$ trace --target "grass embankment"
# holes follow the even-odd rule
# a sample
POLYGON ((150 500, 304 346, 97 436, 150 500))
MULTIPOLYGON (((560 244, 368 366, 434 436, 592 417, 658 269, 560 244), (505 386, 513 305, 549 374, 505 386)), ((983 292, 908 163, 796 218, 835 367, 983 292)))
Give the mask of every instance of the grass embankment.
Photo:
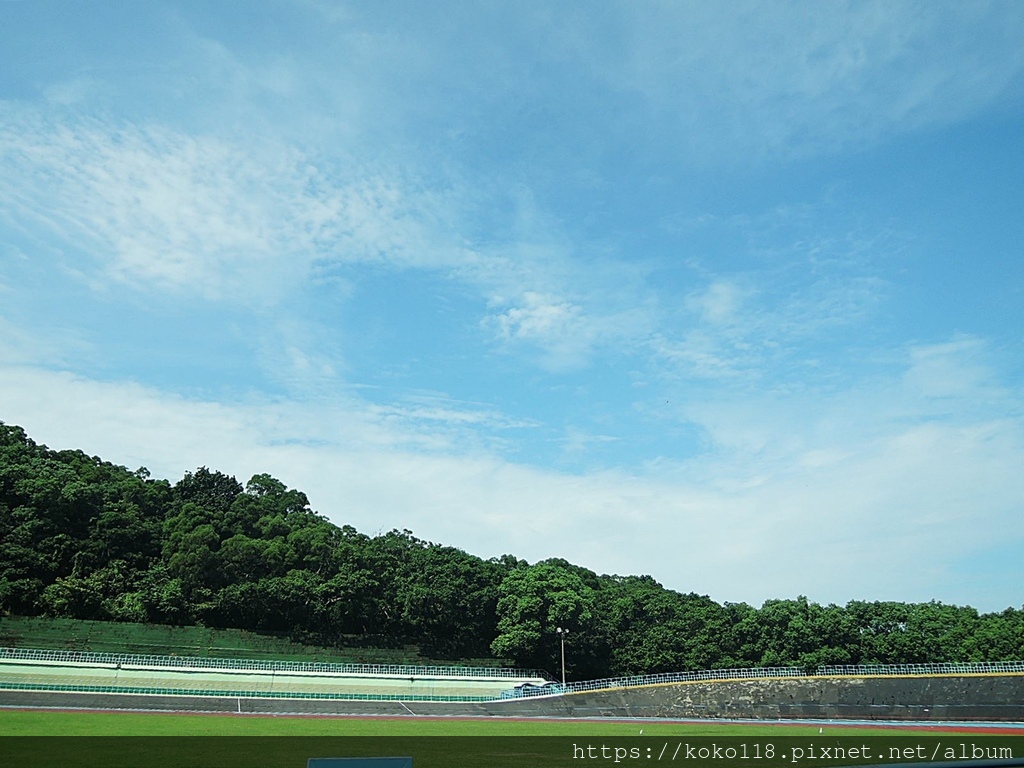
POLYGON ((330 648, 299 643, 282 636, 259 634, 241 630, 93 621, 36 617, 2 617, 0 621, 0 646, 9 647, 151 655, 165 655, 343 663, 463 666, 509 666, 498 659, 434 659, 421 654, 416 645, 393 648, 377 647, 359 637, 348 638, 344 647, 330 648))

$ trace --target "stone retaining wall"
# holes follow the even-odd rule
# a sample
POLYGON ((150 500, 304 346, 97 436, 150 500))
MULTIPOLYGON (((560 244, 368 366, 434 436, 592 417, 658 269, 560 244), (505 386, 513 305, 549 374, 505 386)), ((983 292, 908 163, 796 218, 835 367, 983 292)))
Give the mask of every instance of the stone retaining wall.
MULTIPOLYGON (((821 718, 838 719, 1024 721, 1024 675, 986 675, 980 676, 849 677, 769 678, 736 681, 676 683, 643 687, 585 692, 544 699, 545 707, 553 714, 580 717, 638 717, 779 719, 821 718)), ((538 700, 528 702, 535 707, 538 700)))

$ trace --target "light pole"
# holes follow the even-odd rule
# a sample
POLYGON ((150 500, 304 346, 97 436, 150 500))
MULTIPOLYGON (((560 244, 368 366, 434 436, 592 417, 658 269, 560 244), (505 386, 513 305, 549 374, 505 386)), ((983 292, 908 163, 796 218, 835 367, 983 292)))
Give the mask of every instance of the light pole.
POLYGON ((563 693, 566 684, 565 663, 565 641, 566 637, 569 633, 569 629, 558 627, 556 630, 560 637, 561 643, 561 657, 562 679, 563 693))

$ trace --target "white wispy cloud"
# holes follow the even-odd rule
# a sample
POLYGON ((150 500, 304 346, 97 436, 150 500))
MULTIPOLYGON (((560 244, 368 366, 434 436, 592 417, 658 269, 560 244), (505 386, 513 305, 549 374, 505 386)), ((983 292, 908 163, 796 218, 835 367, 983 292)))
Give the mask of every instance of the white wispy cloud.
POLYGON ((481 426, 508 429, 532 428, 538 426, 537 421, 511 417, 496 410, 487 404, 458 401, 440 394, 426 395, 407 396, 401 403, 382 406, 376 406, 373 410, 378 413, 398 417, 404 420, 472 426, 481 426))
POLYGON ((267 168, 220 141, 183 135, 155 127, 113 126, 93 120, 78 119, 62 123, 24 113, 18 114, 8 105, 2 135, 4 179, 0 188, 7 216, 63 236, 73 266, 85 272, 96 263, 107 279, 174 290, 184 289, 217 299, 258 296, 265 301, 275 295, 268 287, 289 279, 289 270, 281 268, 279 251, 292 255, 295 271, 303 272, 301 244, 291 242, 295 234, 308 243, 303 224, 311 219, 311 201, 303 194, 305 180, 293 161, 291 168, 267 168))
POLYGON ((874 141, 883 135, 957 121, 993 105, 1019 78, 1024 66, 1022 8, 1008 3, 883 2, 812 4, 743 2, 726 7, 695 2, 621 4, 609 15, 584 24, 589 33, 566 36, 572 52, 586 62, 588 70, 599 73, 615 92, 637 94, 646 110, 678 132, 680 148, 690 157, 710 156, 715 158, 811 154, 874 141))
POLYGON ((869 225, 842 211, 842 202, 828 193, 813 202, 776 205, 764 211, 719 217, 712 214, 663 220, 662 225, 677 238, 705 243, 710 236, 716 243, 712 251, 688 259, 694 287, 685 294, 679 312, 673 317, 663 316, 647 347, 660 369, 676 377, 758 382, 768 375, 776 385, 788 370, 792 379, 828 375, 849 362, 838 351, 857 344, 856 333, 874 328, 894 296, 893 277, 900 269, 903 250, 911 235, 896 228, 891 222, 869 225))
POLYGON ((8 104, 0 130, 0 166, 3 170, 0 192, 7 218, 20 227, 35 227, 63 237, 75 267, 86 273, 96 263, 102 278, 148 289, 189 292, 225 302, 257 303, 276 302, 309 279, 311 268, 340 263, 383 263, 399 268, 448 268, 474 258, 443 233, 451 230, 444 198, 412 180, 377 169, 338 167, 334 159, 323 172, 300 151, 268 141, 242 146, 215 137, 189 135, 160 126, 118 125, 73 115, 47 116, 8 104))
MULTIPOLYGON (((613 358, 633 352, 644 345, 648 336, 654 332, 657 316, 652 307, 645 304, 646 297, 640 295, 637 307, 621 306, 628 301, 602 300, 600 294, 588 297, 592 310, 561 296, 526 291, 514 302, 504 302, 508 307, 485 317, 481 325, 491 332, 504 350, 535 351, 535 359, 545 369, 556 372, 564 372, 587 367, 597 355, 613 358)), ((492 299, 492 306, 499 302, 492 299)))
MULTIPOLYGON (((642 152, 652 137, 672 137, 655 145, 658 159, 749 162, 771 156, 806 156, 872 143, 882 137, 963 120, 998 103, 1018 83, 1024 64, 1024 14, 1017 4, 1002 2, 836 2, 823 5, 795 1, 767 4, 747 0, 724 6, 691 0, 687 2, 605 2, 593 13, 535 4, 496 4, 467 13, 432 15, 376 14, 342 4, 312 3, 339 36, 380 32, 366 47, 345 38, 358 52, 360 73, 386 94, 402 93, 400 104, 362 94, 361 108, 399 115, 387 124, 414 130, 427 113, 430 123, 475 136, 496 131, 481 112, 459 108, 461 99, 425 107, 421 92, 456 94, 505 118, 545 115, 587 149, 594 140, 590 117, 577 121, 577 115, 601 115, 601 134, 632 142, 642 152)), ((339 78, 350 90, 350 69, 339 78)))
MULTIPOLYGON (((886 354, 886 362, 861 375, 850 374, 840 387, 795 388, 780 386, 759 388, 737 387, 702 388, 697 396, 681 397, 671 405, 677 417, 702 429, 710 449, 701 461, 716 462, 719 454, 732 461, 741 454, 766 471, 803 464, 805 454, 807 465, 859 451, 862 446, 879 443, 892 435, 933 424, 945 425, 954 432, 1019 418, 1024 400, 1020 391, 1003 382, 999 371, 1004 369, 988 343, 977 337, 962 336, 934 344, 911 344, 886 354)), ((748 475, 762 474, 761 470, 749 469, 748 475)))
MULTIPOLYGON (((358 282, 356 269, 427 270, 474 289, 499 310, 488 315, 485 324, 502 341, 520 341, 543 350, 542 361, 554 369, 583 365, 600 338, 623 336, 623 326, 637 324, 642 310, 628 306, 631 296, 620 296, 610 308, 598 293, 615 293, 572 263, 553 223, 532 221, 512 234, 512 241, 476 246, 469 235, 472 189, 419 178, 414 170, 344 163, 345 154, 317 158, 269 140, 246 145, 213 136, 194 136, 156 125, 114 124, 69 113, 49 114, 7 103, 0 131, 0 197, 10 226, 60 239, 63 267, 99 291, 120 284, 145 292, 194 297, 258 309, 280 305, 310 284, 336 280, 358 282), (587 295, 588 307, 556 293, 570 290, 587 295)), ((307 370, 312 350, 287 344, 271 356, 295 361, 297 377, 307 370)), ((277 349, 278 340, 262 345, 277 349)))
POLYGON ((728 280, 717 280, 701 291, 693 292, 685 298, 686 306, 700 315, 702 321, 710 325, 730 325, 735 322, 746 299, 753 294, 753 290, 728 280))
POLYGON ((949 341, 911 347, 909 354, 909 366, 902 382, 905 391, 938 409, 940 413, 952 403, 956 404, 956 413, 974 412, 979 408, 989 408, 995 403, 1005 403, 1012 398, 1012 392, 997 381, 989 359, 992 354, 982 339, 970 335, 960 334, 949 341))
POLYGON ((74 330, 51 328, 44 333, 29 330, 0 315, 0 365, 37 365, 57 368, 69 366, 72 361, 87 356, 94 350, 94 346, 74 330))
MULTIPOLYGON (((456 59, 410 28, 385 25, 369 36, 375 22, 328 5, 326 13, 344 29, 347 55, 315 66, 297 49, 261 61, 240 45, 187 32, 183 48, 198 58, 188 77, 206 67, 207 95, 233 93, 230 111, 256 120, 265 139, 244 143, 237 132, 196 133, 153 122, 104 121, 57 109, 46 114, 9 103, 4 110, 2 197, 9 218, 64 234, 70 266, 96 285, 109 281, 258 305, 280 303, 308 281, 351 277, 354 265, 437 272, 476 289, 483 305, 481 326, 502 349, 516 351, 551 371, 583 368, 598 354, 647 348, 703 377, 746 375, 813 335, 872 316, 887 286, 876 275, 836 273, 864 255, 865 243, 809 237, 810 221, 788 247, 802 247, 814 278, 788 295, 778 294, 787 277, 714 273, 688 298, 693 324, 668 322, 652 291, 637 286, 644 269, 625 265, 590 276, 573 242, 529 200, 507 201, 484 180, 448 159, 440 169, 397 125, 406 119, 411 129, 425 114, 399 109, 409 66, 423 67, 413 81, 446 83, 460 93, 475 93, 486 69, 455 76, 456 59), (337 81, 331 108, 358 105, 335 119, 333 129, 310 125, 313 134, 343 140, 328 154, 311 150, 271 107, 293 103, 295 114, 313 114, 308 99, 337 81), (487 215, 510 226, 500 243, 479 236, 480 209, 498 207, 487 215), (409 44, 361 86, 397 39, 409 44), (395 109, 385 135, 369 136, 378 115, 395 109)), ((727 145, 739 155, 814 151, 872 139, 887 131, 951 120, 993 104, 1022 65, 1013 30, 1014 11, 998 5, 964 8, 865 4, 828 10, 799 5, 768 9, 745 3, 736 12, 699 5, 612 6, 604 15, 552 24, 560 11, 522 18, 495 42, 498 61, 542 21, 544 40, 558 28, 560 76, 579 77, 579 99, 595 101, 607 95, 603 88, 641 96, 643 119, 668 120, 695 142, 727 145), (967 31, 1000 31, 989 50, 977 51, 967 31), (949 49, 974 56, 969 75, 949 59, 949 49)), ((555 97, 548 88, 531 88, 531 73, 510 65, 500 87, 543 103, 555 97)), ((749 241, 751 255, 775 257, 780 231, 755 220, 763 239, 749 241)), ((80 104, 88 95, 84 83, 54 84, 54 104, 80 104)), ((432 124, 445 125, 449 100, 439 100, 427 112, 432 124)), ((460 17, 448 20, 443 40, 476 21, 460 17)), ((296 370, 307 368, 313 349, 295 345, 296 370)), ((473 49, 487 47, 476 34, 473 49)))
POLYGON ((581 307, 571 302, 527 291, 523 296, 521 305, 512 307, 505 312, 487 317, 485 325, 491 327, 499 339, 505 342, 523 342, 543 347, 545 364, 553 369, 563 369, 576 367, 585 361, 596 338, 596 330, 585 316, 581 307))

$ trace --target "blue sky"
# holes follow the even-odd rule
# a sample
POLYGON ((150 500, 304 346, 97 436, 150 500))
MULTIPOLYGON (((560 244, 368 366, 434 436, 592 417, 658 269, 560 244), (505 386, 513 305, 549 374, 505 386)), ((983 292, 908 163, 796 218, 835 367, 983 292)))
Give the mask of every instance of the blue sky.
POLYGON ((358 3, 328 2, 75 4, 26 0, 0 3, 0 417, 54 448, 75 448, 173 480, 203 464, 245 478, 263 471, 307 492, 317 511, 370 534, 398 528, 484 556, 563 557, 602 573, 649 573, 670 588, 734 602, 805 595, 820 602, 935 599, 995 610, 1024 604, 1024 11, 1020 2, 695 3, 358 3))

